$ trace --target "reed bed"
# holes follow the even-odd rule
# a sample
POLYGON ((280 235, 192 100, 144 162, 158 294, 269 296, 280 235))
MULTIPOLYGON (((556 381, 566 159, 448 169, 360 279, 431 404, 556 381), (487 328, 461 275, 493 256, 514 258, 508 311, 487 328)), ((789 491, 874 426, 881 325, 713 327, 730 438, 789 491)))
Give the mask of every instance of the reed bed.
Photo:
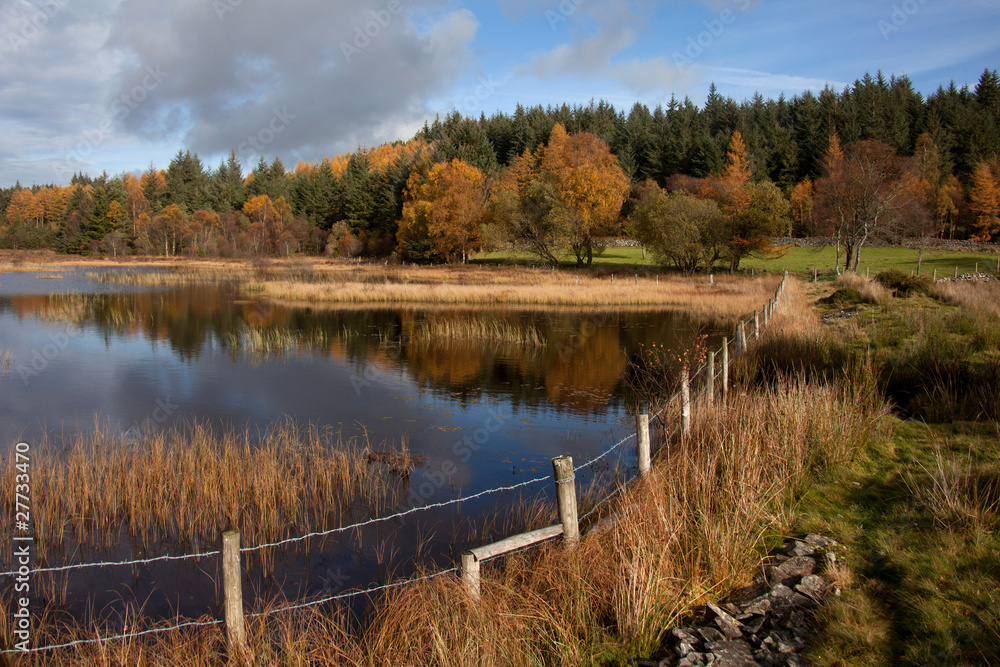
POLYGON ((0 349, 0 371, 5 379, 9 374, 10 368, 13 364, 14 358, 12 351, 1 348, 0 349))
POLYGON ((162 271, 138 273, 103 274, 105 280, 133 285, 165 286, 220 281, 239 283, 246 294, 275 300, 316 304, 452 304, 595 307, 660 307, 683 308, 693 316, 735 322, 737 317, 756 308, 772 294, 779 278, 766 276, 754 278, 721 276, 692 278, 631 273, 575 272, 525 268, 470 266, 424 267, 357 263, 328 260, 283 262, 196 262, 164 266, 162 271))
POLYGON ((256 357, 291 354, 301 349, 311 350, 328 345, 331 340, 330 334, 322 329, 316 329, 308 332, 296 331, 254 325, 243 321, 235 331, 230 332, 227 338, 231 350, 247 352, 256 357))
POLYGON ((504 320, 490 320, 477 317, 456 319, 433 317, 421 322, 408 333, 409 340, 414 343, 429 344, 442 341, 451 342, 471 341, 514 346, 521 348, 543 348, 548 345, 544 335, 533 325, 517 325, 504 320))
MULTIPOLYGON (((399 476, 368 460, 369 443, 358 439, 344 441, 328 432, 287 422, 258 436, 230 429, 219 431, 199 422, 172 428, 118 432, 96 424, 92 432, 81 434, 60 446, 44 438, 35 449, 32 480, 33 516, 39 562, 54 564, 69 550, 115 548, 124 537, 140 551, 169 544, 192 545, 215 544, 223 530, 239 529, 245 544, 255 544, 339 525, 352 511, 378 512, 399 476)), ((4 481, 0 504, 13 512, 16 468, 13 457, 7 457, 0 475, 4 481)), ((10 556, 10 525, 0 550, 0 560, 10 556)))
POLYGON ((392 303, 510 305, 522 306, 541 305, 587 307, 664 307, 683 308, 694 317, 734 320, 765 300, 778 281, 769 278, 720 280, 711 285, 705 280, 660 280, 658 284, 650 278, 640 279, 637 284, 628 278, 615 284, 608 278, 582 277, 578 284, 564 276, 559 281, 534 283, 529 275, 523 275, 519 284, 494 283, 482 284, 452 284, 445 282, 435 284, 346 282, 338 284, 323 284, 288 281, 266 281, 258 285, 260 294, 270 299, 316 303, 369 304, 388 304, 392 303))

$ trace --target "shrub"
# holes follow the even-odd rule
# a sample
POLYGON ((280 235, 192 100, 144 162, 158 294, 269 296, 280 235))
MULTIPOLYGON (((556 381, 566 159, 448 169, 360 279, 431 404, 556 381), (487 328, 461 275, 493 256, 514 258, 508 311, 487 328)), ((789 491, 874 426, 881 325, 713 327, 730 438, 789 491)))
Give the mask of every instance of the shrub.
POLYGON ((898 297, 908 296, 912 294, 922 294, 926 295, 930 292, 932 284, 932 280, 924 276, 915 276, 907 275, 897 269, 890 269, 879 273, 875 276, 875 280, 894 291, 894 295, 898 297))

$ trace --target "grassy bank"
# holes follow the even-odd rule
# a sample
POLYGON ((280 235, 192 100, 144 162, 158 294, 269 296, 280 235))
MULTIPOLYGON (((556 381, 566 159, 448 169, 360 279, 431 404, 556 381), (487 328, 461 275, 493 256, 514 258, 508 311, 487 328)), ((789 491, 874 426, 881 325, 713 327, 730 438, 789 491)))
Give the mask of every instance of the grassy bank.
POLYGON ((808 658, 815 665, 912 665, 935 664, 979 665, 1000 663, 1000 541, 997 536, 1000 519, 1000 387, 997 383, 1000 353, 1000 283, 933 285, 926 281, 903 293, 854 279, 812 289, 822 323, 763 343, 754 353, 754 380, 767 383, 805 369, 814 376, 834 376, 862 355, 874 362, 882 391, 892 402, 896 416, 895 435, 876 456, 852 461, 820 477, 798 507, 793 523, 795 533, 819 532, 833 536, 847 546, 847 563, 853 584, 820 615, 818 638, 808 658), (826 299, 835 290, 839 297, 826 299))

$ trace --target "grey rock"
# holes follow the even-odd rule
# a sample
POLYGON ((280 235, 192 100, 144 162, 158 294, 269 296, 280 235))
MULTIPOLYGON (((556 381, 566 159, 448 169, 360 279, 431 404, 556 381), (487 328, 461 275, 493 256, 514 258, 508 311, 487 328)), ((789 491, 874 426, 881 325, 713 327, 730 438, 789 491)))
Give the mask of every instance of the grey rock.
POLYGON ((809 534, 804 539, 805 542, 813 546, 820 548, 824 548, 832 546, 838 546, 837 542, 827 537, 815 534, 809 534))
POLYGON ((808 543, 800 541, 791 541, 786 545, 785 552, 789 557, 795 557, 812 556, 817 551, 817 547, 808 543))
POLYGON ((741 608, 748 603, 758 599, 765 595, 770 591, 770 587, 765 583, 761 582, 743 588, 731 593, 727 600, 741 608))
POLYGON ((742 637, 742 624, 730 615, 730 614, 713 603, 709 602, 708 605, 709 610, 715 615, 715 622, 721 632, 730 639, 738 639, 742 637))
POLYGON ((810 598, 820 604, 824 598, 827 586, 826 581, 821 577, 817 575, 808 575, 803 577, 799 584, 795 587, 795 591, 810 598))
POLYGON ((717 629, 710 627, 705 627, 697 629, 704 642, 711 642, 724 640, 725 636, 717 629))
POLYGON ((823 556, 826 561, 828 565, 833 564, 837 562, 837 557, 835 553, 831 552, 826 552, 823 556))
POLYGON ((712 664, 719 667, 756 667, 756 663, 753 657, 754 654, 751 648, 745 641, 739 640, 715 642, 705 646, 711 653, 715 660, 712 664))
POLYGON ((707 661, 705 655, 700 653, 692 653, 678 661, 677 667, 704 667, 707 661))
POLYGON ((759 632, 767 620, 765 616, 761 615, 751 617, 751 618, 745 621, 742 621, 744 626, 744 632, 755 635, 759 632))
POLYGON ((680 641, 675 645, 674 649, 678 656, 678 657, 683 658, 697 651, 694 644, 686 641, 680 641))
POLYGON ((794 585, 804 576, 815 573, 816 567, 816 562, 811 558, 804 556, 798 556, 789 559, 778 566, 768 567, 766 571, 768 581, 772 583, 779 582, 788 585, 794 585))

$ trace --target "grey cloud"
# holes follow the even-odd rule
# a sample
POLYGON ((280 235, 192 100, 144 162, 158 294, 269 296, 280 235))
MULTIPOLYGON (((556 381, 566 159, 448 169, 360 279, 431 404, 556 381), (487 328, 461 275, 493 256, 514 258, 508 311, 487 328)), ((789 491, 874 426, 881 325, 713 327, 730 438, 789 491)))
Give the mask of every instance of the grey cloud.
POLYGON ((448 11, 433 1, 332 3, 324 0, 303 0, 279 5, 260 0, 220 0, 151 5, 139 0, 124 0, 108 44, 130 55, 133 64, 121 72, 115 96, 127 95, 152 66, 167 74, 150 97, 152 102, 139 105, 123 120, 127 130, 151 139, 180 136, 189 149, 215 155, 243 146, 249 154, 262 146, 264 154, 313 158, 386 138, 374 136, 378 127, 402 127, 424 117, 428 98, 446 89, 467 64, 467 47, 479 24, 469 10, 448 11), (286 120, 275 123, 276 113, 286 120))
MULTIPOLYGON (((644 92, 662 90, 688 82, 690 75, 681 71, 665 58, 624 60, 616 57, 635 43, 638 36, 636 32, 656 3, 619 0, 608 2, 591 2, 587 0, 569 0, 562 5, 557 3, 546 12, 554 31, 565 29, 567 40, 552 50, 533 56, 527 64, 519 67, 516 73, 545 79, 568 75, 589 79, 602 78, 614 80, 635 90, 644 92)), ((518 0, 507 0, 513 11, 522 5, 518 0)))

